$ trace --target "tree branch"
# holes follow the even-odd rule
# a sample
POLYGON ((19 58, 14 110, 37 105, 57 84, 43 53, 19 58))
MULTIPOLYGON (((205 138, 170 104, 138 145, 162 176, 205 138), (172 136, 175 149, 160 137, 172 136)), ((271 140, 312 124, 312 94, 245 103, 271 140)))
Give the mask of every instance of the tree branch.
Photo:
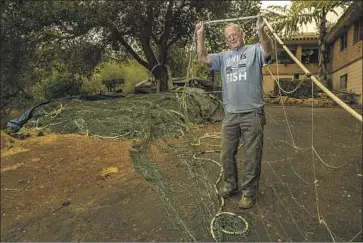
POLYGON ((0 98, 2 100, 7 100, 7 99, 16 97, 20 91, 18 88, 14 93, 10 93, 2 94, 2 96, 0 98))
POLYGON ((44 36, 40 39, 46 41, 50 39, 55 40, 61 41, 62 40, 69 40, 74 39, 76 38, 84 35, 87 34, 88 31, 84 31, 83 33, 80 32, 76 34, 66 33, 70 35, 69 36, 65 36, 60 34, 46 33, 45 32, 44 36))
POLYGON ((169 49, 180 37, 180 36, 178 33, 175 37, 175 38, 172 39, 167 45, 167 49, 169 49))
POLYGON ((174 21, 176 15, 177 17, 181 12, 183 8, 189 5, 190 7, 190 3, 189 3, 185 0, 183 0, 178 9, 176 10, 174 16, 173 14, 173 19, 174 21))
POLYGON ((191 5, 185 0, 183 0, 180 5, 173 14, 173 4, 172 6, 173 1, 169 1, 169 3, 166 16, 165 15, 165 20, 164 31, 162 35, 161 35, 159 39, 159 43, 163 42, 168 40, 170 35, 173 22, 174 20, 175 22, 176 17, 179 16, 183 8, 189 5, 191 5))
POLYGON ((171 28, 172 14, 173 14, 172 7, 173 3, 174 2, 170 1, 169 2, 166 15, 165 18, 164 31, 161 35, 159 39, 159 43, 161 43, 168 39, 170 32, 171 28))
POLYGON ((151 32, 151 37, 153 41, 157 44, 159 44, 159 40, 158 39, 153 32, 152 34, 151 32))
POLYGON ((150 68, 149 67, 148 63, 141 58, 134 50, 126 41, 118 32, 114 34, 117 38, 117 39, 125 48, 135 59, 138 62, 143 66, 146 68, 150 68))

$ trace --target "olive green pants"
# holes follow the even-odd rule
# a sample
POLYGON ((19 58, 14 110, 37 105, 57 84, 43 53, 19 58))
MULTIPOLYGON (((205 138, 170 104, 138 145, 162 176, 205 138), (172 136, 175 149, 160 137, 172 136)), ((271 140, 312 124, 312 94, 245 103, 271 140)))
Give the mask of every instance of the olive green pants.
POLYGON ((243 164, 243 169, 241 172, 241 189, 244 196, 255 197, 258 189, 261 172, 261 163, 263 152, 263 129, 266 122, 264 110, 262 107, 252 112, 244 113, 230 113, 226 112, 225 117, 222 123, 222 127, 221 131, 222 141, 221 162, 223 166, 223 179, 226 187, 232 190, 238 189, 238 171, 236 158, 240 141, 243 143, 243 153, 244 157, 243 164))

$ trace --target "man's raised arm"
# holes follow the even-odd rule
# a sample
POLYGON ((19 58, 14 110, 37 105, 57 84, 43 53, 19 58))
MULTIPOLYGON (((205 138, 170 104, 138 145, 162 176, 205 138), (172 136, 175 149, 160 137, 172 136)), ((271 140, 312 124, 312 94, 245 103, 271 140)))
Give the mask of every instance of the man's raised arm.
POLYGON ((211 64, 212 62, 210 55, 208 55, 205 49, 204 40, 204 24, 201 22, 196 25, 197 43, 197 52, 198 60, 202 63, 207 64, 211 64))
POLYGON ((269 57, 271 54, 273 49, 271 40, 266 33, 264 29, 265 25, 265 24, 262 17, 259 17, 257 21, 257 29, 259 38, 260 46, 261 44, 262 53, 265 58, 269 57))

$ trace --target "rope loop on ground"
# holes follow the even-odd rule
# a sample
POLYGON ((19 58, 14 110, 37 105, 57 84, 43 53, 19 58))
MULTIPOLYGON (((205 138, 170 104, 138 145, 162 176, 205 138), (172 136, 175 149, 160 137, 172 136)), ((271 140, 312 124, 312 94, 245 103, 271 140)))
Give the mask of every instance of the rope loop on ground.
MULTIPOLYGON (((221 164, 214 160, 213 159, 197 157, 200 155, 210 153, 218 153, 221 151, 219 150, 208 150, 206 151, 202 151, 197 153, 193 155, 193 159, 198 160, 210 161, 211 162, 219 166, 220 168, 220 172, 218 177, 214 185, 215 192, 219 197, 221 201, 220 207, 217 213, 213 218, 210 223, 210 232, 213 238, 217 243, 219 241, 218 240, 215 233, 216 230, 219 230, 224 233, 228 235, 247 235, 249 228, 249 224, 246 219, 239 215, 229 212, 222 212, 223 208, 225 204, 224 199, 219 195, 217 187, 218 183, 221 181, 223 173, 223 168, 221 164), (244 226, 245 227, 240 230, 232 231, 233 230, 228 230, 222 227, 217 228, 215 225, 217 219, 222 216, 224 216, 233 217, 239 220, 244 226)), ((206 133, 203 137, 208 137, 206 133)))

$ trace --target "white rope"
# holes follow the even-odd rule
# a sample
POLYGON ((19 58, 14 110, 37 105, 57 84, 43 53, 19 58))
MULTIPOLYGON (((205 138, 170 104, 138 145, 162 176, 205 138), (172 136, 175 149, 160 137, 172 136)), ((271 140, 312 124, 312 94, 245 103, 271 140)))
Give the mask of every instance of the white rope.
MULTIPOLYGON (((314 104, 312 101, 311 106, 311 149, 313 166, 314 186, 316 202, 316 206, 319 224, 323 224, 324 225, 333 241, 334 242, 336 242, 334 235, 338 238, 340 239, 329 227, 320 211, 319 204, 319 198, 317 186, 318 186, 318 181, 316 177, 315 159, 314 154, 315 153, 318 157, 322 163, 328 167, 337 169, 338 168, 343 167, 341 166, 337 167, 326 164, 320 157, 315 149, 314 144, 314 104)), ((282 89, 278 81, 279 79, 278 65, 277 50, 276 40, 275 39, 276 64, 277 75, 277 79, 276 79, 268 68, 267 68, 270 73, 277 84, 279 88, 279 94, 282 98, 281 94, 281 90, 282 91, 286 93, 292 93, 296 91, 301 84, 302 82, 299 83, 299 84, 294 90, 290 91, 286 91, 282 89)), ((298 148, 295 144, 293 136, 291 132, 289 123, 287 117, 286 111, 285 111, 283 99, 281 98, 281 105, 283 109, 288 130, 292 139, 293 144, 295 148, 298 148)), ((311 93, 313 99, 314 97, 314 83, 312 79, 312 89, 311 93)), ((362 232, 360 232, 356 235, 358 235, 362 232)))
POLYGON ((333 166, 328 164, 324 162, 317 152, 315 148, 316 147, 312 147, 313 150, 316 155, 322 163, 326 166, 330 168, 337 169, 338 169, 347 165, 347 163, 344 164, 340 166, 333 166))
MULTIPOLYGON (((315 200, 319 224, 323 224, 326 228, 330 235, 333 241, 335 242, 334 234, 338 239, 341 239, 337 236, 331 231, 320 212, 319 203, 319 197, 317 188, 318 184, 318 180, 316 178, 316 170, 315 165, 314 154, 316 154, 320 161, 325 165, 331 168, 337 169, 342 166, 337 167, 326 164, 321 158, 318 154, 314 147, 314 134, 313 130, 314 126, 314 105, 313 101, 311 105, 312 109, 311 116, 312 117, 311 122, 312 131, 311 132, 311 147, 310 147, 312 155, 313 169, 315 196, 316 200, 315 200)), ((223 198, 221 198, 221 204, 217 214, 212 220, 210 225, 210 229, 213 239, 217 241, 214 231, 215 230, 214 225, 216 218, 221 215, 228 215, 237 216, 243 222, 246 227, 240 232, 231 232, 221 229, 222 232, 229 234, 246 234, 248 231, 248 222, 242 217, 232 213, 228 212, 221 212, 223 208, 225 203, 223 198)), ((276 39, 278 36, 273 32, 275 38, 274 40, 276 56, 276 66, 277 78, 272 74, 271 70, 267 66, 267 69, 272 77, 278 85, 280 98, 281 96, 282 98, 281 91, 287 94, 290 94, 296 91, 301 85, 304 80, 301 81, 293 90, 289 91, 284 90, 281 86, 279 82, 279 67, 278 63, 276 39)), ((221 179, 223 171, 223 167, 217 162, 211 159, 197 157, 198 154, 201 154, 215 152, 218 150, 213 151, 209 151, 201 152, 193 156, 194 159, 205 160, 210 161, 218 165, 221 169, 219 176, 214 186, 215 191, 218 195, 217 185, 221 179)), ((281 99, 281 104, 284 114, 287 128, 292 141, 293 148, 298 149, 306 149, 296 146, 287 115, 284 104, 283 99, 281 99)), ((240 20, 254 19, 259 17, 262 15, 258 15, 254 16, 244 17, 239 18, 208 21, 204 22, 204 24, 215 24, 225 22, 240 20)), ((273 189, 279 200, 283 206, 287 211, 290 215, 294 223, 301 234, 305 240, 309 240, 303 233, 292 216, 291 212, 289 210, 278 196, 277 192, 273 189)), ((193 42, 191 48, 191 52, 189 58, 188 67, 188 71, 187 75, 189 78, 190 74, 189 71, 193 64, 192 61, 192 53, 194 49, 196 33, 196 28, 193 34, 193 42)), ((307 184, 310 184, 297 174, 294 169, 295 176, 296 174, 301 180, 307 184)), ((314 98, 313 91, 314 80, 312 78, 312 98, 314 98)), ((361 232, 360 231, 351 241, 355 239, 361 232)), ((308 212, 306 208, 298 203, 300 207, 301 206, 308 212)), ((265 18, 265 23, 271 28, 265 18)), ((295 197, 293 196, 294 201, 297 202, 295 197)), ((200 138, 197 145, 201 144, 200 143, 200 138)), ((290 189, 288 188, 290 192, 291 193, 290 189)), ((329 96, 329 92, 327 92, 329 96)))
POLYGON ((297 86, 293 90, 289 91, 284 90, 281 86, 278 79, 276 79, 274 75, 272 73, 268 66, 266 66, 267 69, 270 74, 274 80, 277 84, 279 89, 285 93, 288 94, 294 93, 300 86, 304 81, 305 80, 301 80, 297 86))
MULTIPOLYGON (((221 216, 224 215, 232 216, 238 218, 242 223, 245 227, 241 230, 237 231, 229 231, 221 227, 221 231, 226 234, 231 235, 246 235, 249 229, 249 224, 246 219, 239 215, 229 212, 222 212, 223 209, 225 204, 225 201, 223 197, 219 196, 221 203, 217 213, 212 219, 210 223, 210 232, 213 238, 217 243, 219 241, 218 240, 215 234, 216 227, 215 226, 216 219, 221 216)), ((223 172, 223 168, 221 164, 214 160, 213 159, 205 158, 198 157, 198 155, 209 153, 220 153, 220 150, 211 150, 209 151, 200 152, 198 153, 193 155, 193 159, 209 161, 219 166, 220 168, 220 172, 216 181, 214 185, 215 192, 218 196, 219 195, 217 187, 222 178, 223 172)))
MULTIPOLYGON (((301 150, 302 149, 310 149, 314 150, 314 151, 321 162, 326 166, 330 168, 337 169, 342 167, 346 165, 346 164, 339 166, 334 166, 330 165, 323 161, 323 160, 319 155, 315 148, 316 147, 311 146, 307 148, 304 148, 296 146, 293 136, 291 132, 290 125, 287 116, 284 104, 280 90, 286 93, 292 93, 296 91, 302 83, 303 81, 300 82, 294 90, 290 91, 286 91, 282 89, 279 83, 279 68, 278 64, 279 64, 278 60, 277 51, 276 53, 277 47, 276 40, 274 40, 274 45, 276 57, 276 72, 277 78, 274 76, 268 66, 266 66, 267 69, 278 86, 279 88, 279 95, 281 99, 281 104, 284 112, 285 118, 290 136, 291 136, 293 144, 292 145, 293 148, 301 150)), ((312 85, 314 84, 313 82, 312 85)), ((313 98, 313 93, 312 96, 313 98)))
MULTIPOLYGON (((221 212, 225 204, 224 199, 220 196, 221 203, 220 207, 217 213, 213 218, 210 223, 210 232, 214 240, 218 241, 215 234, 215 226, 214 226, 216 219, 222 215, 226 215, 236 217, 245 225, 245 228, 239 231, 229 231, 221 227, 221 232, 231 235, 243 235, 247 234, 249 227, 248 221, 241 216, 230 212, 221 212)), ((222 177, 223 172, 223 168, 220 163, 214 160, 205 158, 200 158, 196 155, 207 153, 220 152, 219 150, 214 150, 212 151, 207 151, 196 154, 192 157, 195 159, 210 161, 219 166, 221 170, 218 177, 217 181, 215 183, 214 188, 217 195, 219 195, 218 192, 217 185, 220 181, 222 177)), ((187 76, 187 79, 189 79, 191 75, 193 79, 193 68, 192 53, 194 53, 195 46, 196 40, 196 29, 194 29, 192 40, 192 44, 189 56, 187 76), (192 68, 192 73, 189 72, 192 68)), ((214 24, 233 21, 240 20, 246 20, 255 19, 261 16, 257 15, 255 16, 241 17, 237 18, 208 21, 202 22, 205 24, 214 24)), ((196 146, 200 145, 200 139, 208 137, 212 137, 208 134, 198 139, 198 141, 196 144, 192 144, 192 146, 196 146)), ((217 135, 211 136, 214 138, 218 138, 217 135)))
MULTIPOLYGON (((274 43, 276 60, 276 74, 277 78, 274 76, 269 68, 267 68, 272 77, 277 84, 279 89, 279 95, 281 99, 281 106, 283 110, 285 118, 287 128, 290 136, 292 140, 293 146, 294 148, 298 148, 295 143, 294 138, 291 131, 289 122, 287 116, 283 99, 282 98, 281 91, 285 92, 286 93, 292 93, 296 91, 298 89, 302 82, 299 83, 299 84, 294 90, 290 91, 286 91, 282 89, 279 83, 279 64, 277 52, 277 48, 276 39, 274 39, 274 43)), ((320 214, 318 201, 319 199, 317 189, 317 184, 315 168, 314 157, 313 158, 313 163, 314 181, 315 195, 316 201, 316 206, 318 215, 319 223, 323 223, 323 221, 320 214)), ((312 101, 312 141, 311 150, 313 147, 313 129, 314 125, 313 120, 313 105, 314 103, 312 101)), ((312 89, 312 96, 313 94, 313 87, 312 89)), ((301 233, 302 233, 300 229, 298 228, 300 232, 301 233)), ((333 240, 335 243, 335 241, 333 236, 333 240)), ((294 224, 298 227, 296 223, 294 224)), ((284 208, 288 210, 286 207, 284 208)), ((281 199, 280 202, 282 202, 281 199)))
MULTIPOLYGON (((295 149, 299 149, 299 148, 295 143, 294 138, 291 131, 290 125, 288 120, 287 115, 284 104, 281 93, 281 91, 279 88, 279 93, 281 102, 281 106, 282 106, 285 117, 285 119, 287 126, 290 137, 291 135, 292 143, 295 149)), ((279 79, 279 65, 277 53, 277 47, 276 40, 274 40, 275 51, 276 57, 276 65, 277 79, 279 79)))
POLYGON ((242 17, 227 19, 215 20, 202 22, 205 24, 214 24, 228 22, 236 21, 241 20, 247 20, 259 18, 262 15, 255 15, 257 16, 252 16, 242 17))
MULTIPOLYGON (((250 20, 255 19, 260 17, 262 15, 256 15, 254 16, 240 17, 228 19, 213 20, 207 21, 203 21, 203 24, 206 25, 218 24, 220 23, 236 21, 243 20, 250 20)), ((192 53, 194 53, 196 40, 196 28, 195 28, 193 33, 192 40, 192 44, 191 46, 189 58, 187 72, 187 78, 189 78, 191 74, 190 75, 190 70, 192 70, 192 79, 193 77, 193 70, 192 53)))
POLYGON ((190 50, 188 63, 187 72, 187 79, 189 79, 190 75, 190 69, 192 73, 192 79, 193 77, 193 69, 192 54, 194 53, 196 40, 196 28, 195 28, 193 33, 192 40, 192 44, 190 50))
POLYGON ((305 73, 308 77, 310 77, 313 82, 325 93, 339 105, 349 113, 361 122, 363 121, 362 115, 358 113, 334 94, 328 89, 313 75, 311 73, 291 52, 286 46, 275 32, 270 24, 266 19, 267 18, 263 18, 263 20, 266 25, 272 33, 276 40, 280 41, 279 42, 287 53, 295 62, 305 73))
POLYGON ((362 232, 362 228, 352 239, 347 242, 351 242, 357 238, 355 237, 358 237, 362 232))

